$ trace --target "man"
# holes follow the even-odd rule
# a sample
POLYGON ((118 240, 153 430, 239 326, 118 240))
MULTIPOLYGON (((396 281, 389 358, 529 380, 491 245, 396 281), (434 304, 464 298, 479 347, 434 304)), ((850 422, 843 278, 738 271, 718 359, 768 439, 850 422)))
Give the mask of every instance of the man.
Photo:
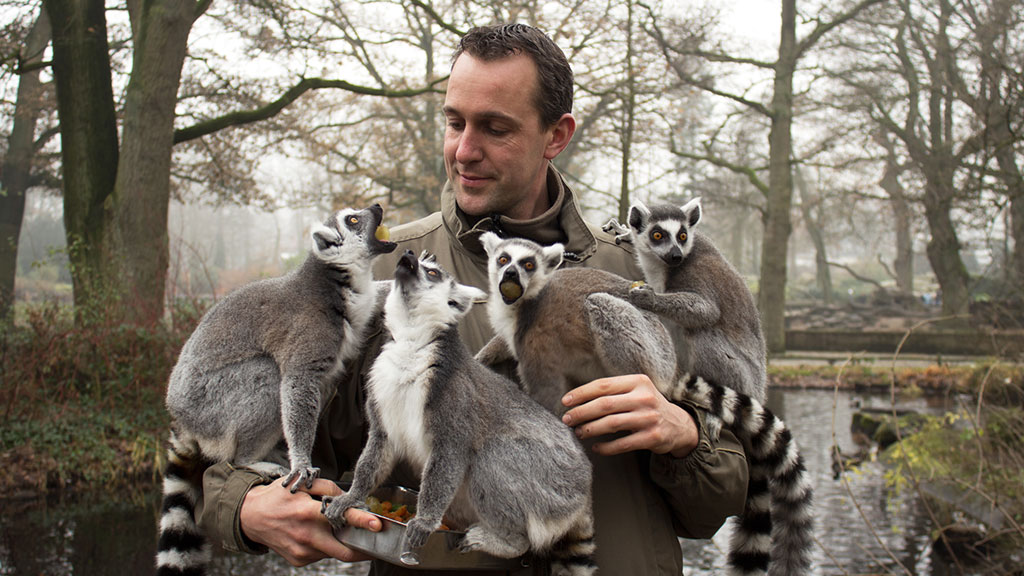
MULTIPOLYGON (((395 254, 426 249, 462 282, 487 289, 487 265, 478 237, 485 231, 530 238, 544 244, 563 242, 576 259, 570 265, 598 267, 632 278, 642 277, 630 252, 582 218, 576 198, 550 162, 569 144, 576 127, 572 112, 572 73, 563 54, 551 40, 534 28, 516 24, 472 30, 460 43, 454 59, 444 107, 446 122, 444 158, 449 180, 442 193, 442 211, 392 231, 392 240, 401 244, 395 254)), ((728 431, 712 443, 703 432, 698 408, 668 402, 642 374, 597 380, 567 393, 565 421, 584 440, 594 440, 594 496, 599 570, 604 575, 681 574, 682 560, 676 536, 707 538, 714 534, 728 516, 742 512, 748 471, 740 445, 728 431)), ((200 522, 213 541, 228 549, 257 552, 270 548, 297 566, 331 556, 348 561, 366 559, 335 541, 316 501, 302 492, 293 494, 253 472, 220 464, 206 471, 200 522)), ((362 381, 381 343, 378 334, 357 373, 342 385, 320 424, 313 457, 324 478, 337 478, 355 465, 363 438, 362 381)), ((492 334, 483 306, 474 307, 459 329, 472 350, 480 349, 492 334)), ((346 517, 352 525, 379 531, 379 519, 362 511, 350 510, 346 517)), ((309 493, 329 496, 340 491, 334 483, 320 478, 309 493)), ((381 259, 376 270, 378 278, 391 277, 397 256, 381 259)), ((372 574, 406 574, 403 569, 375 561, 372 574)), ((533 573, 544 574, 544 567, 535 567, 533 573)))

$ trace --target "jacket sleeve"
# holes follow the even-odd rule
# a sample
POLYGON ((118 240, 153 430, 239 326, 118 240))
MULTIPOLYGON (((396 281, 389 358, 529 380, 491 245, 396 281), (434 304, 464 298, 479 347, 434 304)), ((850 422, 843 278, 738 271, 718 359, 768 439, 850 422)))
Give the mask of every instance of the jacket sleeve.
POLYGON ((260 554, 267 552, 267 548, 245 538, 240 527, 240 513, 243 500, 250 489, 254 486, 269 482, 270 478, 246 468, 236 468, 225 461, 209 467, 204 473, 202 496, 197 504, 196 515, 199 526, 213 547, 235 552, 242 552, 260 554))
POLYGON ((744 509, 748 479, 748 465, 742 445, 730 431, 723 429, 717 439, 712 439, 707 430, 704 410, 689 403, 676 403, 689 412, 698 423, 699 437, 698 446, 684 458, 653 454, 650 463, 650 479, 665 492, 665 502, 671 507, 676 534, 682 537, 703 539, 712 537, 730 516, 741 514, 744 509))

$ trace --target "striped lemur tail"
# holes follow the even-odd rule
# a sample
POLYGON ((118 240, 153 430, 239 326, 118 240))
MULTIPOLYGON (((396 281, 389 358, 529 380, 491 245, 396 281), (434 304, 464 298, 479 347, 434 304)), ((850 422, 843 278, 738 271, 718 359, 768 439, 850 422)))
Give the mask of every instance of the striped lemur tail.
POLYGON ((163 495, 156 562, 158 576, 200 576, 205 573, 210 557, 210 548, 196 522, 195 507, 201 495, 202 475, 208 464, 200 455, 198 444, 192 438, 180 437, 173 429, 169 436, 168 459, 163 482, 163 495))
POLYGON ((767 573, 771 576, 795 576, 805 574, 810 570, 810 552, 812 545, 812 489, 802 457, 789 430, 782 421, 755 399, 695 376, 688 375, 678 380, 665 396, 674 401, 689 400, 708 410, 711 416, 733 432, 743 444, 746 451, 750 470, 747 501, 743 515, 738 519, 730 544, 729 573, 733 576, 746 576, 767 573))
POLYGON ((551 563, 551 576, 593 576, 597 574, 597 566, 595 557, 596 549, 593 520, 592 514, 581 515, 580 522, 550 549, 551 563))

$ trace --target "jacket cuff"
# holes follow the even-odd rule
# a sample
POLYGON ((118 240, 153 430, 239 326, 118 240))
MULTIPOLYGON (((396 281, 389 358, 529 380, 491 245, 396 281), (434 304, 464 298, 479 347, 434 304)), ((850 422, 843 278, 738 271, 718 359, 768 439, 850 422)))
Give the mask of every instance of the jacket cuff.
POLYGON ((250 554, 262 554, 268 552, 268 547, 249 540, 242 532, 240 518, 241 508, 246 495, 253 486, 265 484, 270 481, 269 477, 252 470, 244 468, 236 468, 228 463, 220 463, 207 469, 204 475, 204 504, 200 517, 200 524, 208 537, 214 543, 219 543, 223 549, 233 552, 242 552, 250 554))
POLYGON ((699 436, 698 445, 685 457, 677 458, 667 454, 652 454, 649 466, 650 477, 665 493, 666 498, 674 513, 678 535, 688 538, 709 538, 715 534, 728 517, 742 513, 746 497, 748 474, 748 467, 743 447, 730 431, 721 429, 720 434, 709 434, 704 411, 689 403, 676 403, 692 415, 697 423, 699 436))

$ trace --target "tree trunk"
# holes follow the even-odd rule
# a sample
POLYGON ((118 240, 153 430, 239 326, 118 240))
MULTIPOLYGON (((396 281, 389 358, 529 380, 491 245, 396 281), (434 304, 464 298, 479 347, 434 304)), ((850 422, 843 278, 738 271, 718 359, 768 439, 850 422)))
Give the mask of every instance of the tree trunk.
POLYGON ((52 24, 53 67, 59 112, 64 189, 64 219, 77 319, 81 320, 89 305, 100 301, 106 295, 105 272, 117 266, 117 259, 109 258, 104 243, 105 226, 104 205, 114 187, 118 163, 118 136, 112 89, 105 18, 104 0, 44 0, 43 5, 52 24))
POLYGON ((787 258, 788 242, 791 230, 792 177, 791 168, 793 79, 797 54, 795 35, 796 19, 795 0, 783 0, 781 36, 778 61, 775 68, 774 89, 771 105, 772 122, 769 138, 769 188, 764 216, 764 235, 761 252, 760 285, 758 300, 767 347, 769 353, 785 352, 785 292, 787 273, 787 258))
POLYGON ((926 185, 924 199, 925 213, 929 226, 931 237, 927 245, 927 254, 941 290, 942 306, 943 315, 965 317, 969 311, 968 274, 960 256, 960 245, 950 213, 952 208, 952 192, 945 189, 943 183, 931 181, 933 177, 926 175, 930 181, 926 185))
POLYGON ((633 62, 633 54, 634 50, 632 34, 633 12, 633 1, 628 0, 627 7, 626 53, 625 57, 626 75, 625 88, 626 92, 625 99, 623 103, 624 123, 621 134, 622 155, 621 160, 621 172, 620 193, 618 198, 617 215, 619 222, 627 222, 631 199, 631 195, 629 182, 631 153, 633 143, 636 102, 635 77, 633 62))
POLYGON ((896 159, 893 146, 886 135, 880 133, 876 138, 887 150, 884 172, 879 186, 889 195, 891 209, 893 213, 896 245, 896 253, 893 264, 895 277, 899 291, 908 296, 913 295, 913 272, 912 213, 904 190, 899 180, 900 168, 896 159))
POLYGON ((811 195, 801 170, 797 169, 794 173, 794 181, 800 197, 800 208, 804 224, 815 248, 816 284, 822 296, 823 303, 830 306, 833 301, 833 290, 830 269, 827 256, 827 248, 819 218, 816 213, 820 211, 820 199, 815 198, 811 195))
POLYGON ((126 95, 119 168, 109 208, 112 225, 108 237, 112 253, 123 262, 122 274, 118 277, 118 288, 129 321, 144 325, 158 321, 162 318, 169 257, 168 237, 169 179, 174 130, 175 104, 189 33, 196 16, 196 3, 178 0, 141 1, 132 14, 134 45, 133 67, 126 95))
MULTIPOLYGON (((20 74, 12 128, 8 141, 7 151, 0 169, 0 320, 7 318, 13 308, 18 246, 25 205, 25 195, 29 186, 34 153, 35 127, 43 108, 43 95, 39 69, 20 74)), ((41 9, 38 17, 27 37, 22 51, 21 66, 35 64, 42 60, 43 52, 50 40, 50 24, 45 10, 41 9)))

